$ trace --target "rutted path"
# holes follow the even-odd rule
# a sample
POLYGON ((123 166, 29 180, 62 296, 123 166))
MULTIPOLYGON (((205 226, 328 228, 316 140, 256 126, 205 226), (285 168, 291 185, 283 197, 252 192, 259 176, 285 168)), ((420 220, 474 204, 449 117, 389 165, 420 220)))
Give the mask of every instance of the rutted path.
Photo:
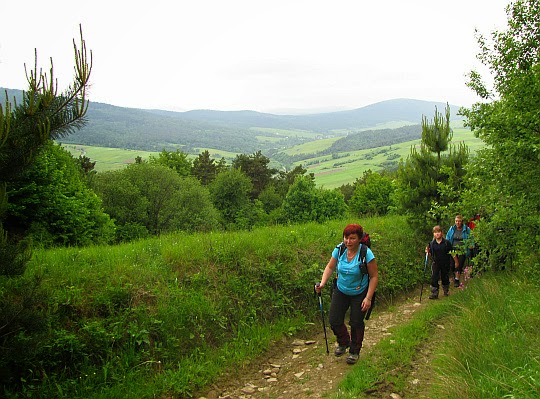
MULTIPOLYGON (((334 390, 352 366, 346 364, 346 356, 338 358, 334 356, 335 339, 327 324, 327 333, 330 355, 326 354, 326 347, 322 324, 313 327, 311 334, 305 331, 306 336, 276 343, 266 356, 234 372, 226 380, 218 382, 212 386, 210 391, 195 397, 201 399, 285 399, 322 398, 334 390)), ((366 322, 366 331, 364 345, 360 357, 360 363, 364 354, 380 340, 391 335, 390 328, 407 322, 413 314, 428 303, 427 295, 422 297, 422 303, 419 303, 418 292, 397 300, 395 305, 387 309, 375 308, 370 320, 366 322)), ((411 381, 412 385, 418 381, 411 381)))

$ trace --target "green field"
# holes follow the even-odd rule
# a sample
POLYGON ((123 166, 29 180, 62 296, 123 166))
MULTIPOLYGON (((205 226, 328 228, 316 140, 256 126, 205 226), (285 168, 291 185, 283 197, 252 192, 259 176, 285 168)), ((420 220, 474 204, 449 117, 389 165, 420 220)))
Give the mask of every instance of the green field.
MULTIPOLYGON (((414 140, 393 145, 350 152, 346 154, 336 154, 310 158, 296 163, 307 168, 310 173, 314 173, 316 184, 329 189, 338 187, 344 184, 352 183, 367 170, 379 171, 388 168, 395 168, 401 158, 406 159, 410 152, 412 146, 419 144, 420 140, 414 140)), ((138 156, 146 160, 152 155, 157 155, 157 152, 91 146, 71 144, 62 145, 76 157, 84 155, 96 162, 95 170, 99 172, 118 169, 134 162, 138 156)), ((339 137, 315 139, 320 136, 312 132, 296 131, 279 131, 275 129, 266 129, 276 134, 276 138, 281 135, 292 134, 313 138, 314 140, 282 150, 289 156, 305 154, 315 154, 329 148, 339 137)), ((461 142, 466 143, 472 154, 484 146, 483 142, 474 136, 468 128, 464 128, 460 122, 453 122, 453 143, 457 144, 461 142)), ((214 159, 224 158, 229 163, 236 157, 236 153, 207 148, 199 148, 200 152, 208 150, 214 159)), ((279 167, 276 163, 271 163, 271 167, 279 167)), ((272 137, 265 137, 266 140, 272 140, 272 137)), ((195 158, 191 154, 189 158, 195 158)))
MULTIPOLYGON (((61 146, 69 151, 73 156, 77 158, 82 155, 87 156, 92 161, 96 161, 95 170, 99 172, 119 169, 135 162, 135 158, 139 156, 144 160, 148 160, 151 155, 157 156, 160 152, 155 152, 114 148, 92 146, 72 144, 65 144, 61 146)), ((206 150, 210 152, 212 158, 216 159, 225 158, 229 163, 237 154, 235 153, 207 148, 199 148, 200 153, 206 150)), ((195 155, 189 155, 188 158, 195 158, 195 155)))
MULTIPOLYGON (((362 176, 363 172, 369 169, 376 171, 394 167, 401 158, 406 159, 410 153, 411 147, 420 143, 420 140, 415 140, 388 146, 356 151, 352 151, 342 158, 334 158, 328 155, 298 162, 308 169, 309 173, 314 173, 316 182, 318 186, 322 186, 329 189, 338 187, 344 184, 351 183, 362 176)), ((480 139, 477 139, 469 129, 461 127, 455 127, 453 130, 453 138, 452 142, 456 145, 462 142, 466 144, 472 153, 474 153, 485 145, 480 139)), ((310 154, 327 148, 326 143, 322 140, 311 143, 314 146, 310 147, 308 152, 304 147, 298 146, 287 151, 292 151, 298 147, 303 148, 305 152, 298 151, 297 154, 306 153, 310 154)))
POLYGON ((147 160, 151 154, 155 155, 159 152, 154 152, 114 148, 100 147, 72 144, 63 144, 62 147, 70 152, 73 156, 77 158, 82 155, 87 157, 96 162, 95 170, 99 172, 118 169, 126 166, 131 163, 134 163, 137 156, 147 160))
POLYGON ((334 137, 330 138, 320 139, 301 144, 282 151, 284 153, 291 156, 302 154, 314 154, 318 152, 326 149, 330 147, 336 141, 341 137, 334 137))
POLYGON ((274 134, 277 138, 281 139, 285 137, 301 137, 314 139, 318 136, 322 134, 322 133, 315 132, 307 130, 291 129, 280 129, 272 128, 254 127, 249 129, 251 130, 268 133, 274 134))

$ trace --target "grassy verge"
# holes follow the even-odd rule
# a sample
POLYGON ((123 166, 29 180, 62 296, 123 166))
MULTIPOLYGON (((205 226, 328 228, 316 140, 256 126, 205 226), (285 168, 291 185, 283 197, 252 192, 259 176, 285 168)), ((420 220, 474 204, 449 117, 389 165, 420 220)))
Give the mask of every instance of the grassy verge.
POLYGON ((453 333, 448 335, 446 341, 441 347, 434 365, 440 378, 433 387, 434 398, 443 392, 449 399, 482 398, 512 398, 531 399, 540 397, 540 302, 538 298, 538 288, 514 275, 509 274, 492 276, 476 280, 472 290, 467 290, 456 302, 450 319, 453 333))
POLYGON ((411 378, 410 372, 421 348, 427 343, 435 346, 432 360, 423 366, 430 375, 431 382, 423 387, 422 397, 443 397, 453 399, 480 398, 540 398, 540 336, 538 332, 540 325, 540 304, 535 287, 516 276, 500 274, 486 276, 476 279, 461 293, 441 301, 430 302, 429 306, 415 316, 411 323, 394 329, 392 336, 381 341, 348 375, 332 398, 369 398, 374 391, 400 394, 406 397, 411 378), (436 325, 443 322, 447 333, 439 334, 436 325))

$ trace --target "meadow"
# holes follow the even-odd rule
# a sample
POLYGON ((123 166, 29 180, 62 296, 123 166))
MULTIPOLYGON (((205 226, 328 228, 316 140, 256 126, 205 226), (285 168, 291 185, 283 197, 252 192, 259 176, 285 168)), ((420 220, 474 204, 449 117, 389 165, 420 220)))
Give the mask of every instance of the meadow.
MULTIPOLYGON (((380 171, 386 169, 396 169, 400 159, 406 160, 410 153, 411 148, 420 144, 420 139, 388 146, 349 152, 342 154, 335 154, 312 158, 296 163, 306 166, 309 173, 314 173, 317 185, 330 189, 338 187, 344 184, 352 183, 363 174, 365 170, 380 171)), ((454 123, 452 144, 457 145, 462 142, 467 146, 472 154, 484 146, 483 142, 479 139, 468 129, 459 124, 454 123)), ((328 139, 309 143, 289 149, 297 154, 311 154, 329 147, 334 139, 328 139)))
MULTIPOLYGON (((289 156, 308 154, 313 154, 310 158, 294 163, 305 167, 309 173, 314 173, 315 181, 318 186, 330 189, 336 188, 342 185, 352 183, 367 170, 378 171, 385 169, 396 169, 400 159, 406 160, 413 146, 419 145, 420 140, 409 141, 387 146, 322 156, 314 156, 319 152, 329 148, 340 136, 326 138, 312 132, 270 129, 264 131, 275 133, 276 137, 295 135, 310 139, 310 141, 281 150, 289 156)), ((147 160, 152 155, 156 156, 159 152, 154 152, 70 144, 65 144, 64 147, 76 157, 83 154, 96 162, 95 168, 98 172, 122 168, 129 164, 134 162, 137 156, 147 160)), ((474 136, 470 130, 463 127, 461 122, 452 122, 454 144, 463 143, 467 145, 472 154, 484 146, 483 142, 474 136)), ((208 150, 214 159, 224 158, 229 163, 236 157, 237 153, 200 147, 199 151, 208 150)), ((272 140, 267 136, 257 136, 264 141, 272 140)), ((384 124, 379 128, 387 128, 395 125, 384 124)), ((272 162, 271 167, 279 167, 280 165, 272 162)), ((196 155, 189 155, 189 159, 194 159, 196 155)))

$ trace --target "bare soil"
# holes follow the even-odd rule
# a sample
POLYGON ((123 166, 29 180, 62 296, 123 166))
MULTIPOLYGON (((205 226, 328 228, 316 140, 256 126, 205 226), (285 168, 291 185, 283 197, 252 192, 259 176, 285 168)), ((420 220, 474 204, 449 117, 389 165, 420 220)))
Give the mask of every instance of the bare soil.
MULTIPOLYGON (((194 396, 200 399, 284 399, 323 398, 335 391, 338 385, 352 366, 346 363, 346 355, 337 358, 333 353, 336 346, 333 334, 327 324, 326 332, 329 350, 327 354, 325 337, 321 322, 297 336, 274 343, 269 351, 265 355, 237 370, 232 370, 223 378, 215 383, 206 391, 194 396)), ((377 305, 370 319, 366 323, 366 331, 363 348, 361 352, 359 362, 363 360, 367 352, 380 340, 391 335, 391 327, 406 324, 415 312, 430 304, 425 290, 420 304, 418 291, 398 298, 392 306, 377 305)), ((399 399, 404 397, 424 398, 431 382, 432 372, 429 366, 432 355, 431 345, 427 344, 419 350, 418 356, 406 371, 409 384, 407 391, 400 396, 392 391, 392 387, 381 386, 369 391, 369 396, 373 398, 388 398, 399 399)))

